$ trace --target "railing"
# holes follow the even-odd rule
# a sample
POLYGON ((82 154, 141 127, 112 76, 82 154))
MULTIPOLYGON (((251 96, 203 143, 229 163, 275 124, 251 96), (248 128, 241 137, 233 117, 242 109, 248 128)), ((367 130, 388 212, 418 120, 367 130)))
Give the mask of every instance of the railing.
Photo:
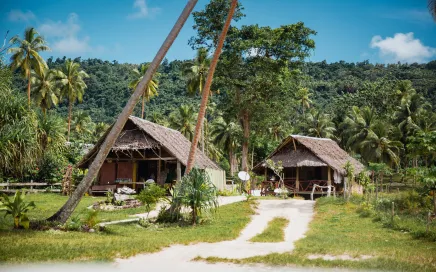
POLYGON ((30 181, 32 182, 16 183, 8 183, 10 182, 4 183, 0 183, 0 188, 7 188, 5 189, 0 189, 0 192, 9 193, 13 193, 20 189, 10 189, 12 188, 19 187, 27 189, 31 192, 42 192, 46 191, 55 192, 61 192, 61 189, 55 189, 52 187, 56 186, 60 186, 63 184, 59 183, 52 183, 34 182, 30 181), (42 189, 36 189, 33 187, 48 187, 50 188, 42 189))

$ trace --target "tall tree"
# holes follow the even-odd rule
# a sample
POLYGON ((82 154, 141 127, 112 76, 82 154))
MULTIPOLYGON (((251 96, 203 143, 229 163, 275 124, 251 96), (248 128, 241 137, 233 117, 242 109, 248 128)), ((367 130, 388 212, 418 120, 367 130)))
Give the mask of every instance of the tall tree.
POLYGON ((104 161, 132 112, 135 106, 139 100, 145 88, 157 70, 159 65, 165 56, 168 50, 171 46, 185 23, 196 4, 198 0, 189 0, 181 14, 150 65, 150 66, 143 78, 132 95, 121 113, 118 117, 104 141, 90 166, 86 175, 65 204, 52 216, 47 220, 65 223, 71 215, 79 203, 83 195, 88 189, 97 175, 104 161))
POLYGON ((43 59, 38 53, 42 51, 47 51, 51 49, 46 45, 46 42, 42 36, 33 28, 27 28, 24 33, 24 38, 22 39, 17 36, 11 37, 10 43, 18 45, 14 47, 8 49, 8 53, 12 53, 11 60, 11 67, 13 70, 20 69, 24 77, 27 78, 27 89, 28 103, 29 109, 31 102, 31 71, 33 70, 37 72, 37 73, 41 73, 43 69, 47 67, 47 65, 43 59))
POLYGON ((217 45, 210 65, 204 88, 202 92, 202 98, 198 116, 193 140, 191 146, 187 164, 185 174, 189 174, 190 170, 193 168, 195 161, 195 154, 196 152, 201 129, 202 129, 203 124, 209 96, 213 78, 218 61, 220 55, 226 38, 227 32, 230 26, 237 4, 237 0, 232 0, 231 5, 228 12, 226 21, 225 22, 221 33, 219 37, 217 45))
MULTIPOLYGON (((147 85, 142 96, 142 101, 141 118, 144 119, 144 113, 145 101, 149 102, 151 98, 158 95, 158 82, 157 78, 159 75, 159 73, 156 73, 147 85)), ((135 76, 134 80, 129 83, 129 87, 133 90, 135 90, 138 85, 141 81, 144 76, 150 65, 151 64, 142 64, 140 68, 140 70, 136 69, 133 69, 134 76, 135 76)))
POLYGON ((58 104, 59 100, 60 91, 58 81, 56 77, 56 71, 45 68, 40 71, 40 73, 32 72, 32 76, 31 81, 32 85, 31 90, 37 105, 41 108, 45 119, 47 110, 58 104))
POLYGON ((239 144, 240 140, 241 132, 242 132, 240 127, 237 123, 233 122, 227 122, 222 118, 214 123, 211 135, 215 138, 213 140, 215 144, 222 146, 224 150, 228 153, 228 158, 230 166, 230 175, 233 176, 237 165, 236 150, 239 144))
POLYGON ((188 138, 191 142, 193 137, 195 125, 195 121, 196 115, 193 106, 189 105, 181 105, 177 110, 170 115, 170 123, 173 128, 179 131, 187 138, 188 138))
POLYGON ((296 99, 298 103, 301 107, 303 115, 304 115, 305 111, 305 107, 307 109, 309 109, 311 104, 312 104, 312 100, 309 98, 313 95, 311 94, 308 88, 301 88, 297 91, 296 95, 296 99))
POLYGON ((308 135, 320 138, 335 138, 334 132, 336 131, 335 126, 331 119, 329 115, 319 111, 313 109, 306 115, 305 120, 303 126, 308 135))
POLYGON ((67 141, 71 140, 70 139, 70 133, 72 114, 72 110, 73 106, 76 101, 82 102, 84 93, 87 86, 83 79, 89 77, 87 73, 80 69, 80 64, 68 59, 65 63, 61 70, 57 72, 57 75, 60 79, 61 87, 61 93, 62 97, 66 97, 68 104, 68 122, 67 141))
POLYGON ((342 131, 342 137, 345 141, 345 147, 350 148, 354 151, 358 151, 360 146, 361 142, 365 140, 367 136, 371 131, 376 121, 376 115, 373 109, 366 106, 361 109, 355 106, 353 106, 349 113, 339 127, 342 131))

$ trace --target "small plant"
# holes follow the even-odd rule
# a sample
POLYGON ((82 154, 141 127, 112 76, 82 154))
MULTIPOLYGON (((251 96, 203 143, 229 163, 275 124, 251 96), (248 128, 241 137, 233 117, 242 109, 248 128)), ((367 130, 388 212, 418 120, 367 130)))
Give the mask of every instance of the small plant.
POLYGON ((357 210, 361 217, 368 217, 372 216, 374 212, 374 206, 367 202, 363 202, 357 210))
POLYGON ((87 228, 92 229, 98 224, 98 218, 97 220, 98 214, 98 210, 90 209, 92 210, 89 210, 85 218, 84 223, 85 224, 87 228))
POLYGON ((9 215, 13 217, 14 223, 14 228, 19 228, 20 226, 28 230, 30 222, 28 218, 27 213, 31 208, 35 208, 35 205, 33 201, 29 202, 25 202, 25 193, 17 190, 14 196, 11 200, 7 195, 3 194, 2 198, 0 202, 0 211, 6 211, 5 216, 9 215))
POLYGON ((144 204, 147 214, 147 218, 154 205, 156 205, 161 199, 165 198, 166 190, 154 184, 150 184, 143 190, 140 193, 136 198, 144 204))
POLYGON ((109 189, 106 193, 106 198, 105 202, 106 204, 110 204, 113 203, 114 199, 114 193, 110 190, 109 189))
POLYGON ((76 216, 72 216, 70 220, 65 224, 65 228, 68 230, 77 231, 79 230, 82 224, 81 225, 81 221, 79 215, 74 215, 76 216))

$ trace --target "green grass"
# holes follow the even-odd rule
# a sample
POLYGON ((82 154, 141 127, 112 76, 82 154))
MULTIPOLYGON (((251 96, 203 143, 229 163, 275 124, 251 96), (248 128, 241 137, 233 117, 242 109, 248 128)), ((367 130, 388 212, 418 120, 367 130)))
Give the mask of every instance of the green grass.
POLYGON ((284 230, 289 223, 289 220, 285 218, 281 217, 274 217, 268 224, 265 230, 261 233, 257 235, 250 239, 251 242, 279 242, 284 241, 285 235, 284 230))
MULTIPOLYGON (((40 193, 36 194, 26 194, 26 201, 35 201, 36 208, 29 211, 28 215, 31 220, 39 220, 48 218, 52 215, 67 201, 68 197, 59 194, 45 193, 40 193)), ((124 219, 129 218, 130 215, 146 212, 144 207, 137 207, 139 208, 134 208, 112 211, 99 211, 97 219, 100 222, 104 222, 124 219)), ((95 202, 105 200, 107 197, 98 197, 84 196, 72 216, 78 216, 83 219, 87 214, 89 210, 87 208, 95 202)), ((12 218, 0 216, 0 230, 9 230, 13 223, 12 218)))
MULTIPOLYGON (((145 229, 136 224, 113 225, 107 226, 105 231, 93 233, 52 231, 15 230, 3 228, 0 232, 0 262, 15 263, 57 261, 110 260, 116 257, 128 257, 140 253, 155 252, 173 244, 186 244, 198 242, 214 242, 235 239, 248 222, 253 213, 252 204, 248 202, 240 202, 220 207, 211 222, 193 227, 183 227, 173 226, 157 229, 145 229)), ((65 202, 66 198, 57 195, 45 194, 29 196, 29 200, 36 200, 38 209, 31 212, 30 216, 34 219, 44 219, 55 211, 65 202)), ((106 212, 100 214, 99 218, 117 218, 124 217, 130 213, 137 213, 138 211, 123 210, 122 212, 116 211, 113 216, 106 212)), ((91 203, 104 198, 97 198, 85 197, 80 204, 76 213, 82 213, 91 203)))
POLYGON ((340 200, 321 198, 316 202, 316 213, 306 237, 296 242, 296 249, 291 253, 278 254, 278 253, 238 260, 234 260, 215 258, 204 259, 211 262, 258 263, 263 263, 269 265, 292 265, 334 267, 343 267, 361 269, 373 269, 403 271, 436 271, 436 243, 425 240, 415 239, 408 233, 401 232, 386 228, 379 222, 375 222, 370 218, 363 218, 356 213, 357 205, 350 203, 344 203, 340 200), (306 257, 312 254, 322 254, 338 255, 347 254, 353 257, 365 255, 374 256, 370 259, 359 261, 344 261, 340 260, 328 261, 320 259, 310 260, 306 257))

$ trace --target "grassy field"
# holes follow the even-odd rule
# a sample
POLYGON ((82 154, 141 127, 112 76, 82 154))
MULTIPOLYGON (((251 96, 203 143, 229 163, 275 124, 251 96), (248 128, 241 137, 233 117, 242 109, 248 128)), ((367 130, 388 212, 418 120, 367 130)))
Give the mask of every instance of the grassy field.
POLYGON ((404 271, 436 271, 436 243, 426 240, 415 239, 408 233, 397 231, 383 227, 380 222, 375 222, 370 218, 363 218, 356 213, 357 205, 327 198, 317 200, 315 217, 311 224, 306 237, 296 242, 296 248, 293 253, 273 254, 238 260, 211 258, 205 259, 210 262, 227 261, 238 263, 263 263, 269 265, 296 265, 330 267, 342 267, 364 269, 374 269, 404 271), (337 260, 329 261, 321 259, 310 260, 306 257, 313 255, 326 255, 324 254, 335 255, 346 254, 355 257, 366 255, 373 256, 371 259, 357 261, 347 260, 337 260))
POLYGON ((279 242, 284 241, 285 235, 284 230, 289 223, 289 220, 285 218, 281 217, 274 217, 268 224, 265 230, 261 233, 257 235, 250 239, 251 242, 279 242))
MULTIPOLYGON (((10 230, 11 223, 5 226, 6 221, 2 221, 2 228, 0 232, 0 262, 16 263, 23 262, 62 261, 103 260, 110 260, 116 257, 127 257, 140 253, 157 251, 172 244, 187 244, 195 242, 215 242, 233 239, 237 237, 242 229, 249 221, 253 211, 250 203, 244 201, 220 207, 211 222, 195 227, 183 227, 173 226, 154 229, 145 229, 136 224, 114 225, 108 226, 105 231, 93 233, 52 231, 10 230)), ((30 217, 34 219, 43 219, 55 212, 65 201, 65 197, 49 194, 29 196, 29 200, 35 200, 38 209, 31 212, 30 217)), ((112 214, 105 212, 98 215, 102 219, 126 217, 130 213, 136 213, 144 209, 133 209, 134 211, 126 210, 112 214)), ((85 208, 100 198, 85 197, 77 209, 78 214, 85 212, 85 208)))

